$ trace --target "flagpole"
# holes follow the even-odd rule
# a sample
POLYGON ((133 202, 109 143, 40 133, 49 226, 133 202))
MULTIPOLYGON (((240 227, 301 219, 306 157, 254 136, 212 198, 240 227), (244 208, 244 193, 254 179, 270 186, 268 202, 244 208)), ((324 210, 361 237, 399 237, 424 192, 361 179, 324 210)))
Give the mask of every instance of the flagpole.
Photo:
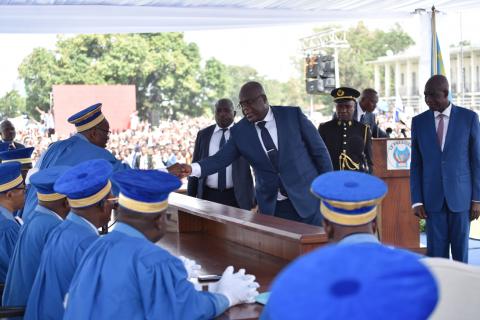
POLYGON ((437 38, 436 33, 435 12, 435 8, 433 5, 432 8, 431 29, 432 40, 431 59, 432 59, 431 64, 432 69, 431 70, 431 74, 433 75, 438 74, 438 65, 437 38))

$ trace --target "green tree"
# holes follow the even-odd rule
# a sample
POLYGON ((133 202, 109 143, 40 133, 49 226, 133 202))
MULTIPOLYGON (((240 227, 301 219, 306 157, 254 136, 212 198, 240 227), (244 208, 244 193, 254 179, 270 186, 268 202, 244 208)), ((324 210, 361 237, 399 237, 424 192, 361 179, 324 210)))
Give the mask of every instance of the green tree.
POLYGON ((228 81, 229 81, 227 73, 227 66, 226 66, 218 60, 214 58, 210 58, 212 59, 207 60, 200 79, 200 83, 202 88, 201 97, 201 103, 202 113, 208 110, 213 110, 212 107, 218 99, 226 97, 228 81))
POLYGON ((1 118, 7 117, 9 118, 18 116, 25 112, 25 98, 21 96, 17 90, 12 90, 7 92, 4 96, 0 98, 0 112, 1 118))
POLYGON ((29 114, 38 115, 35 107, 37 106, 44 110, 48 110, 50 103, 50 96, 52 85, 59 83, 57 79, 58 69, 57 63, 55 57, 55 53, 49 50, 42 48, 37 48, 23 60, 19 68, 19 76, 23 79, 26 96, 26 110, 29 114))

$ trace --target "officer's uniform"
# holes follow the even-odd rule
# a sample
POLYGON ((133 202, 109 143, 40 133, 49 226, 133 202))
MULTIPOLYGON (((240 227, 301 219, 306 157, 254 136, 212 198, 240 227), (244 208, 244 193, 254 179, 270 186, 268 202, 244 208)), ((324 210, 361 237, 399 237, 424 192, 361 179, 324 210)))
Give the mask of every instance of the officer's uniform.
MULTIPOLYGON (((330 155, 334 170, 348 170, 372 173, 373 169, 372 152, 371 142, 372 136, 369 127, 355 120, 346 121, 342 121, 338 119, 334 119, 319 125, 319 131, 321 136, 326 145, 330 155)), ((331 93, 335 102, 346 100, 355 100, 360 94, 357 90, 344 87, 335 89, 331 93)))

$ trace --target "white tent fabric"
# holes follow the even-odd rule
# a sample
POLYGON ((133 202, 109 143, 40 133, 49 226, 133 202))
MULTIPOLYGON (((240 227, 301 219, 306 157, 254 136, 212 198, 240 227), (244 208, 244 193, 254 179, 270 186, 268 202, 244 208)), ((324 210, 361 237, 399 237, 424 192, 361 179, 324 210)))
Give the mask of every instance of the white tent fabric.
MULTIPOLYGON (((83 0, 0 0, 0 33, 113 33, 176 31, 280 25, 316 22, 338 21, 346 19, 389 18, 406 17, 417 8, 429 9, 433 1, 350 0, 191 0, 83 0)), ((476 7, 480 7, 480 2, 476 0, 436 0, 435 5, 441 10, 459 10, 476 7)))

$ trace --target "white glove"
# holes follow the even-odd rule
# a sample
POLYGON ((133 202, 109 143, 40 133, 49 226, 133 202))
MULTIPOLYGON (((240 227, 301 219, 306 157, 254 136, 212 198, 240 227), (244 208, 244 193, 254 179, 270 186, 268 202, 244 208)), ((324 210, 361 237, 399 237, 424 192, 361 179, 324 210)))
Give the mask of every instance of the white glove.
POLYGON ((225 295, 229 301, 229 307, 243 303, 251 303, 255 302, 255 297, 259 294, 257 290, 259 284, 254 281, 256 276, 245 274, 245 269, 240 269, 237 273, 233 273, 234 269, 233 266, 228 266, 225 270, 222 275, 221 279, 217 282, 209 285, 209 291, 225 295))
POLYGON ((179 258, 182 262, 188 274, 188 278, 194 278, 198 277, 201 269, 202 268, 201 265, 197 264, 195 260, 189 259, 183 256, 180 256, 179 258))

